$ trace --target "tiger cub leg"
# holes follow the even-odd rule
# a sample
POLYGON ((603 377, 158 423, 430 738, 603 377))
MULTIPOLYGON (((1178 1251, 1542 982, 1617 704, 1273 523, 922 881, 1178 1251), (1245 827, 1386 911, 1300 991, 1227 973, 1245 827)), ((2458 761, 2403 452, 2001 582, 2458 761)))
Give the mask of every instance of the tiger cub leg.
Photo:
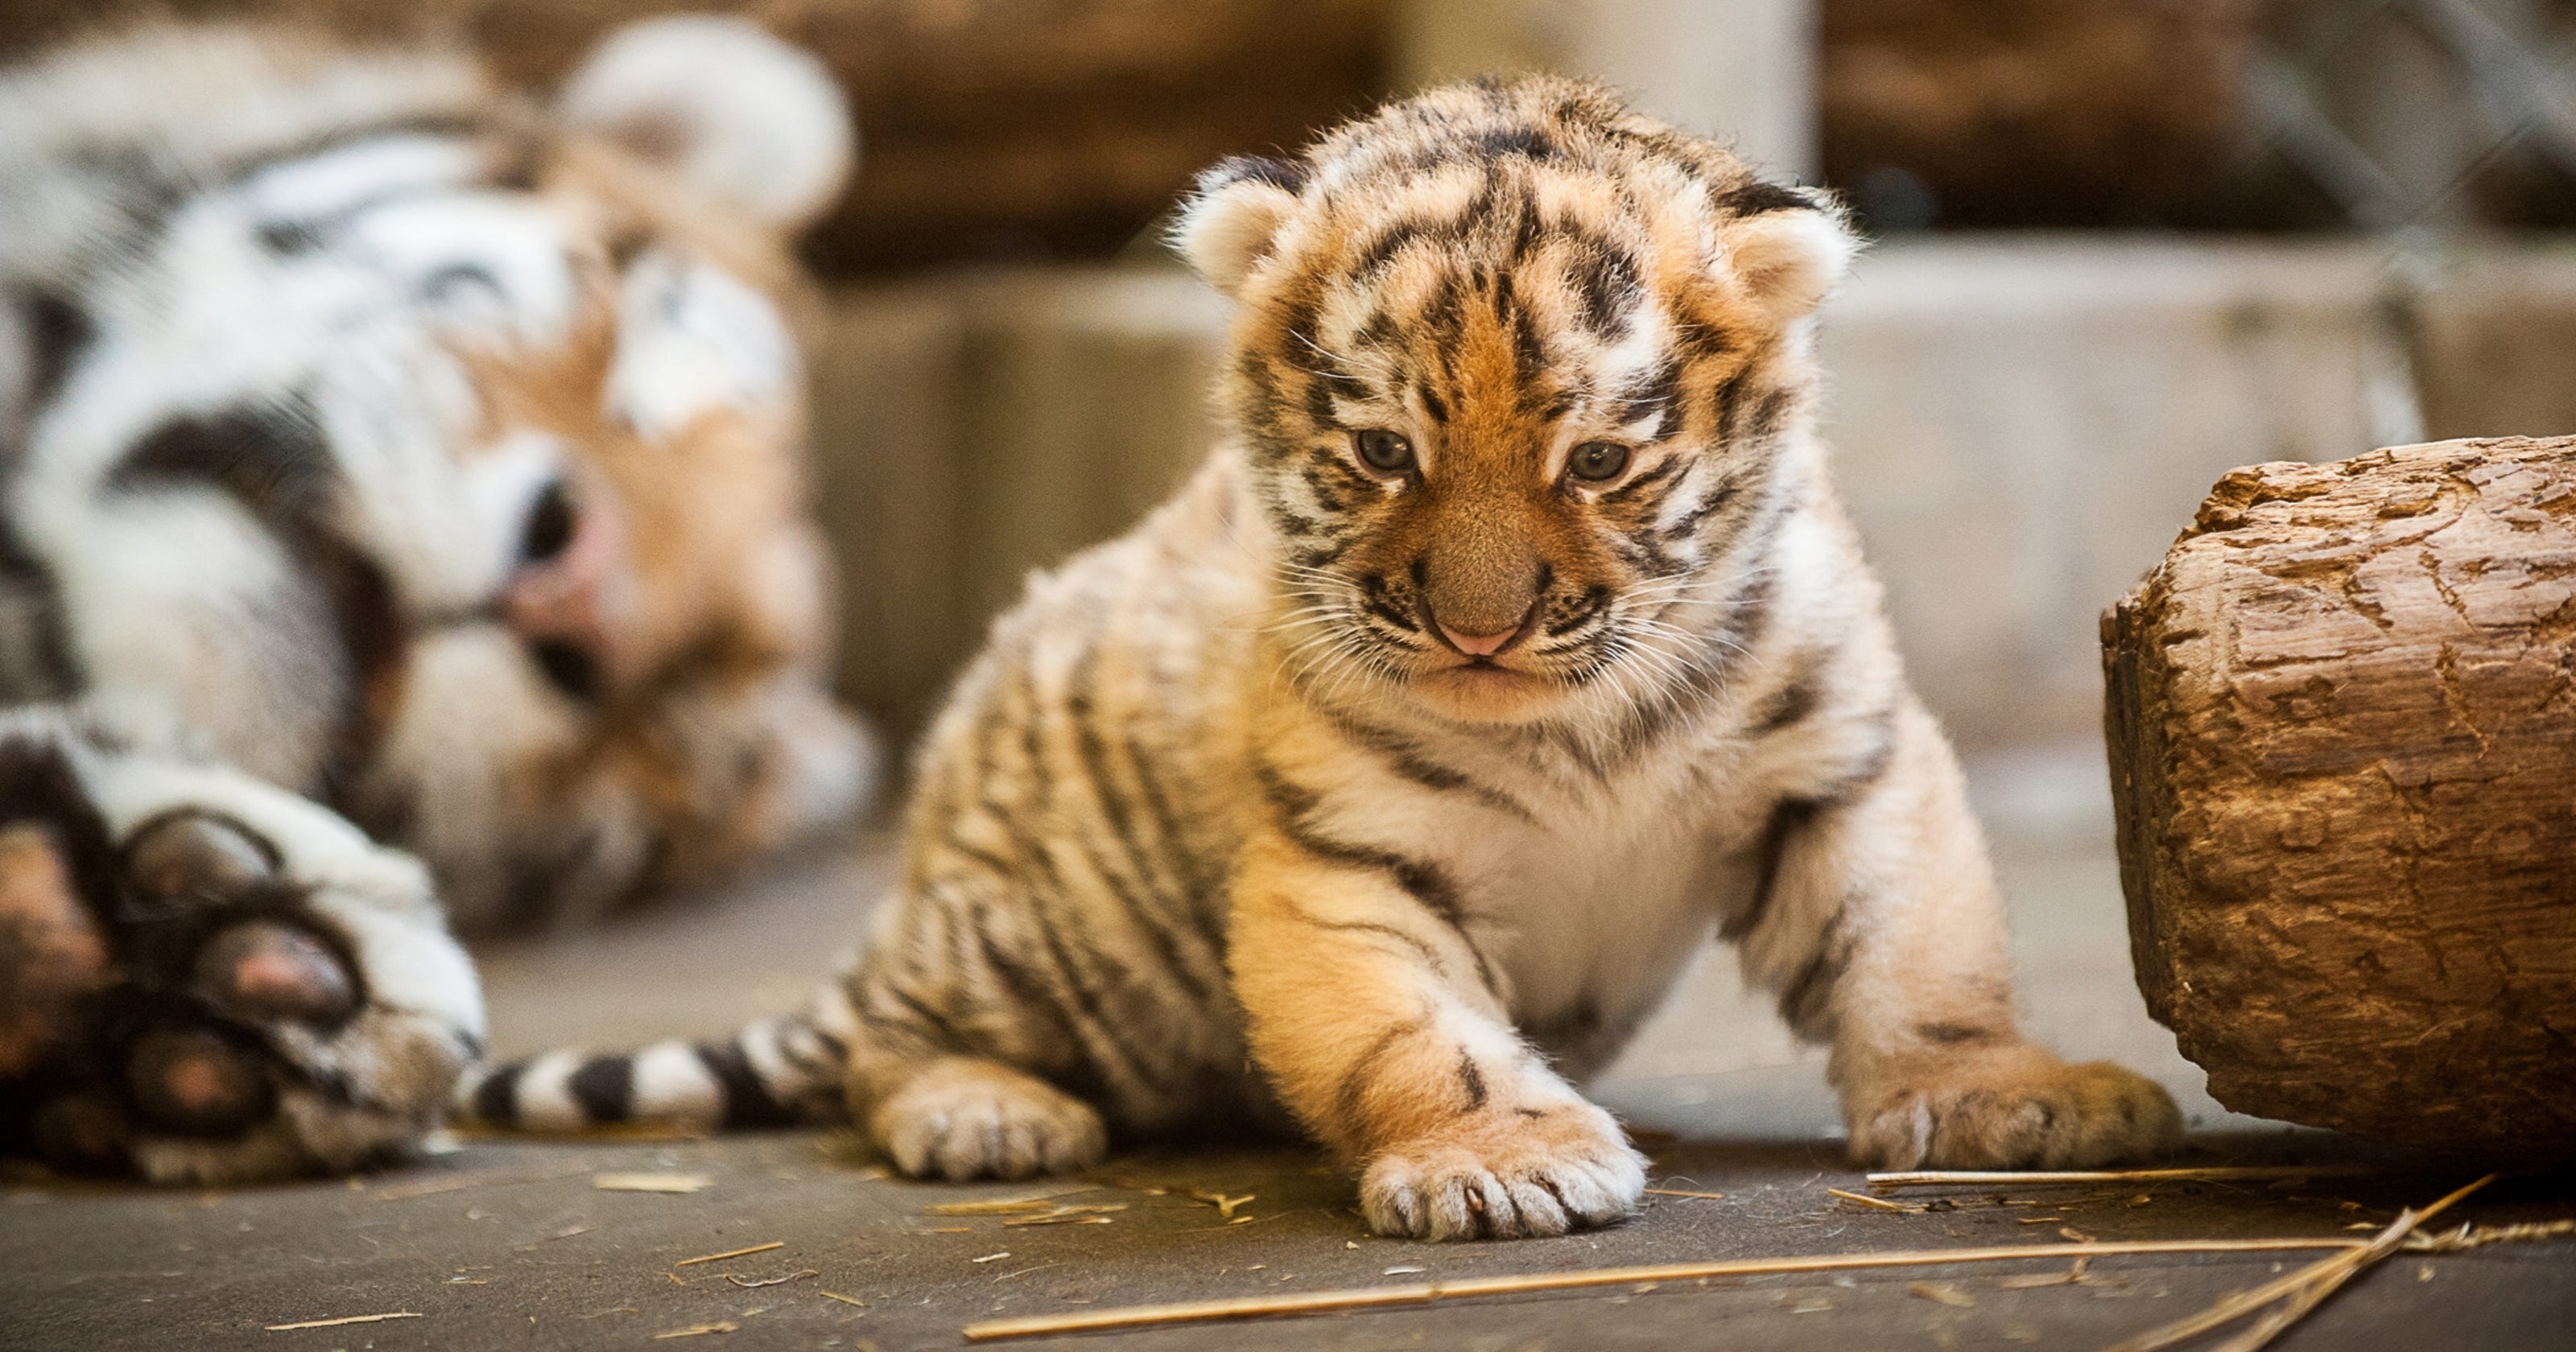
POLYGON ((1007 956, 1013 936, 992 919, 999 906, 935 891, 895 898, 896 910, 835 994, 842 1006, 823 1022, 846 1046, 845 1098, 852 1122, 906 1175, 961 1181, 1079 1172, 1105 1157, 1108 1134, 1096 1108, 1021 1067, 1061 1064, 1070 1050, 1057 1022, 1026 1006, 1027 969, 1007 956))
POLYGON ((2072 1065, 2023 1040, 2015 1027, 2003 906, 1953 756, 1930 716, 1909 703, 1894 719, 1891 753, 1872 775, 1839 793, 1785 808, 1777 822, 1769 885, 1727 929, 1741 933, 1747 971, 1778 994, 1782 1013, 1802 1035, 1831 1041, 1829 1074, 1839 1091, 1853 1155, 1863 1164, 1891 1168, 2083 1167, 2164 1153, 2180 1141, 2180 1114, 2161 1086, 2107 1061, 2072 1065))
POLYGON ((1586 1101, 1516 1034, 1466 938, 1436 912, 1437 887, 1391 869, 1315 852, 1275 832, 1249 842, 1235 879, 1228 955, 1253 1057, 1304 1127, 1360 1173, 1362 1212, 1377 1233, 1437 1240, 1545 1236, 1613 1222, 1633 1212, 1644 1186, 1643 1163, 1608 1113, 1586 1101))

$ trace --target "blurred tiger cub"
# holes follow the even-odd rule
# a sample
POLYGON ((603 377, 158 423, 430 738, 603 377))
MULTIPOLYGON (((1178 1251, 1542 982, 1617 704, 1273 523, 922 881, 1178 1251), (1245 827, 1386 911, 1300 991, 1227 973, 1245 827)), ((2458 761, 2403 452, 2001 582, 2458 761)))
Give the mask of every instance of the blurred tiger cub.
POLYGON ((821 688, 830 639, 821 551, 803 513, 801 376, 787 317, 803 294, 786 245, 840 190, 853 145, 843 100, 817 64, 738 20, 673 17, 612 34, 547 107, 494 86, 472 61, 427 51, 349 49, 303 33, 231 28, 148 27, 0 72, 0 711, 0 824, 0 1148, 207 1181, 347 1165, 409 1143, 434 1124, 483 1033, 476 980, 440 915, 474 928, 579 915, 749 859, 851 812, 870 771, 866 739, 821 688))
POLYGON ((1234 435, 1182 492, 1132 533, 1035 580, 962 682, 921 752, 901 884, 862 960, 808 1017, 753 1026, 726 1049, 652 1048, 629 1060, 557 1054, 493 1073, 469 1097, 483 1117, 549 1124, 641 1116, 772 1120, 837 1098, 907 1173, 962 1178, 1082 1168, 1107 1137, 1287 1114, 1359 1173, 1364 1215, 1379 1232, 1436 1238, 1555 1234, 1629 1213, 1643 1185, 1639 1155, 1574 1085, 1609 1059, 1713 929, 1802 1034, 1828 1042, 1856 1157, 1885 1165, 2079 1166, 2169 1148, 2180 1120, 2160 1088, 2115 1065, 2066 1065, 2015 1032, 2000 904, 1949 746, 1907 686, 1814 434, 1809 319, 1857 247, 1829 198, 1756 180, 1729 152, 1634 114, 1596 86, 1540 77, 1437 90, 1337 130, 1293 161, 1231 161, 1205 175, 1176 232, 1181 252, 1237 303, 1220 396, 1234 435))

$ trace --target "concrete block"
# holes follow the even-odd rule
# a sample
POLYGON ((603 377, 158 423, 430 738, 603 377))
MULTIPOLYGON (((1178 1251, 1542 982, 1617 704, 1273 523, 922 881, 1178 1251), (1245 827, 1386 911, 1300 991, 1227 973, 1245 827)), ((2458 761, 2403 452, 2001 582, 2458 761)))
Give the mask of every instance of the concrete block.
POLYGON ((1227 311, 1222 300, 1176 269, 1085 268, 950 272, 837 294, 813 366, 818 507, 839 559, 843 593, 841 692, 905 737, 917 728, 1029 572, 1123 531, 1174 488, 1214 442, 1207 390, 1227 311))
POLYGON ((2546 436, 2576 433, 2576 240, 2546 239, 2485 243, 2442 251, 2428 260, 2408 309, 2412 353, 2423 402, 2425 439, 2512 435, 2546 436))
POLYGON ((1816 7, 1814 0, 1405 0, 1394 7, 1394 59, 1398 84, 1408 87, 1525 69, 1554 70, 1599 79, 1625 90, 1642 110, 1691 132, 1726 136, 1749 161, 1778 176, 1812 178, 1819 158, 1815 87, 1816 7))
POLYGON ((2096 616, 2163 553, 2218 475, 2249 461, 2340 459, 2413 433, 2403 353, 2378 313, 2379 254, 2363 244, 2188 243, 2123 239, 1991 238, 1887 247, 1869 256, 1823 316, 1820 349, 1831 383, 1823 414, 1838 481, 1886 587, 1908 664, 1926 699, 1964 741, 2089 736, 2099 725, 2096 616))

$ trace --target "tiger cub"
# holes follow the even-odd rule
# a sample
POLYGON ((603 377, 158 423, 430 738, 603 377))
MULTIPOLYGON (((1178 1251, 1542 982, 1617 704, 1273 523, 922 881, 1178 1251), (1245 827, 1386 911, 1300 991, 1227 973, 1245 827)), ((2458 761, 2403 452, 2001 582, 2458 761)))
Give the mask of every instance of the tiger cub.
POLYGON ((455 51, 345 46, 301 29, 144 24, 0 69, 0 1150, 173 1181, 223 1182, 352 1166, 409 1148, 436 1125, 485 1031, 474 971, 449 931, 555 921, 732 867, 850 816, 869 778, 869 739, 826 695, 831 613, 819 537, 806 515, 792 236, 834 199, 851 163, 848 111, 823 67, 741 19, 664 15, 610 34, 548 102, 502 87, 455 51))
POLYGON ((1233 160, 1205 174, 1175 233, 1180 252, 1236 303, 1219 398, 1233 436, 1182 491, 1131 534, 1033 579, 921 747, 900 885, 862 959, 807 1017, 754 1026, 725 1048, 653 1047, 632 1060, 556 1054, 494 1072, 466 1095, 470 1112, 542 1126, 639 1115, 757 1122, 845 1105, 904 1172, 958 1179, 1080 1169, 1121 1136, 1288 1116, 1358 1173, 1364 1216, 1379 1233, 1434 1238, 1551 1235, 1630 1213, 1644 1174, 1618 1124, 1575 1087, 1617 1050, 1713 929, 1801 1034, 1828 1042, 1855 1157, 1886 1166, 2085 1166, 2171 1147, 2179 1114, 2158 1086, 2112 1064, 2067 1065, 2015 1032, 2001 906, 1950 748, 1907 684, 1814 432, 1810 319, 1857 245, 1826 195, 1762 182, 1726 151, 1634 113, 1591 84, 1534 77, 1436 90, 1338 129, 1290 161, 1233 160))

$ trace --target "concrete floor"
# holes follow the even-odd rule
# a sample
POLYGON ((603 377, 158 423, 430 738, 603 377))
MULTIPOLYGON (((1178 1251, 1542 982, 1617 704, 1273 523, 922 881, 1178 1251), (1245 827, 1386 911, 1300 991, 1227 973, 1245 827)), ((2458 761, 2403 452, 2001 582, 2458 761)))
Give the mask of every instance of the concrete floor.
MULTIPOLYGON (((1526 1243, 1431 1246, 1371 1238, 1351 1210, 1351 1188, 1305 1152, 1230 1148, 1117 1160, 1060 1202, 1123 1206, 1100 1224, 1009 1227, 1001 1215, 935 1215, 931 1205, 1053 1191, 1029 1185, 951 1188, 889 1180, 837 1133, 779 1132, 713 1140, 479 1141, 390 1176, 202 1195, 21 1177, 0 1198, 0 1348, 579 1348, 635 1346, 682 1333, 720 1348, 946 1348, 976 1319, 1169 1301, 1551 1270, 1792 1254, 2042 1242, 2080 1254, 2082 1239, 2334 1236, 2454 1187, 2465 1166, 2391 1159, 2389 1175, 2284 1188, 2202 1185, 2097 1193, 1960 1194, 1958 1209, 1896 1214, 1857 1209, 1825 1191, 1860 1184, 1841 1157, 1818 1052, 1796 1047, 1711 954, 1597 1091, 1647 1135, 1658 1187, 1726 1194, 1722 1199, 1655 1197, 1638 1221, 1605 1233, 1526 1243), (703 1177, 691 1195, 601 1191, 595 1177, 616 1171, 703 1177), (398 1312, 418 1318, 273 1332, 270 1325, 398 1312), (680 1259, 774 1242, 781 1248, 680 1267, 680 1259), (1230 1220, 1190 1191, 1245 1197, 1230 1220)), ((2300 1259, 2299 1254, 2101 1258, 2085 1284, 2008 1289, 2001 1277, 2066 1270, 2055 1261, 1729 1279, 1005 1345, 1260 1348, 2099 1347, 2187 1313, 2300 1259)), ((881 848, 806 861, 710 905, 666 908, 594 934, 491 951, 485 964, 501 1051, 709 1032, 747 1014, 791 1004, 851 935, 886 863, 881 848)), ((1971 770, 2015 908, 2017 957, 2031 1030, 2066 1054, 2122 1058, 2172 1086, 2194 1124, 2196 1158, 2372 1160, 2361 1145, 2225 1114, 2144 1013, 2128 974, 2098 763, 2076 748, 1980 759, 1971 770)), ((2576 1241, 2392 1259, 2275 1344, 2291 1349, 2576 1347, 2576 1241)), ((2466 1212, 2481 1222, 2576 1215, 2576 1185, 2563 1174, 2493 1188, 2466 1212)))

